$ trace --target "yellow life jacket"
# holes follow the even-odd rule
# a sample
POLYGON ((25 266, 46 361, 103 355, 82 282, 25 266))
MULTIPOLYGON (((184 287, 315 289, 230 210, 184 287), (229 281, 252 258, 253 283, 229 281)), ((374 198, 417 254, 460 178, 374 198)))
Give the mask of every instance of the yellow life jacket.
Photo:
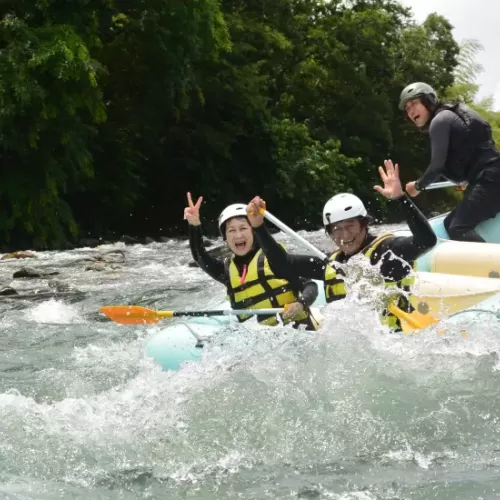
MULTIPOLYGON (((326 301, 329 302, 345 298, 346 294, 345 284, 343 278, 339 277, 335 267, 327 265, 325 269, 325 273, 324 282, 326 301)), ((415 281, 415 276, 409 274, 399 281, 395 281, 388 278, 384 278, 386 288, 394 288, 400 290, 409 294, 415 281)), ((369 260, 376 249, 382 242, 394 237, 392 234, 388 233, 377 238, 360 253, 366 256, 369 260)), ((399 318, 392 314, 385 308, 381 316, 381 322, 395 329, 401 329, 399 318)), ((411 312, 413 308, 410 303, 409 296, 402 293, 398 293, 394 301, 397 306, 406 312, 411 312)), ((330 256, 330 261, 337 261, 341 251, 336 251, 330 256)), ((416 269, 415 262, 412 270, 416 269)))
MULTIPOLYGON (((241 277, 232 257, 225 260, 226 286, 229 300, 233 309, 244 309, 279 308, 297 301, 298 297, 291 284, 288 280, 277 278, 273 273, 265 255, 260 248, 248 265, 241 277)), ((260 324, 274 326, 278 324, 276 315, 258 315, 257 319, 260 324)), ((304 310, 303 315, 293 321, 300 323, 308 323, 310 314, 304 310)), ((250 315, 238 315, 239 322, 245 321, 251 317, 250 315)), ((290 322, 284 320, 285 324, 290 322)))

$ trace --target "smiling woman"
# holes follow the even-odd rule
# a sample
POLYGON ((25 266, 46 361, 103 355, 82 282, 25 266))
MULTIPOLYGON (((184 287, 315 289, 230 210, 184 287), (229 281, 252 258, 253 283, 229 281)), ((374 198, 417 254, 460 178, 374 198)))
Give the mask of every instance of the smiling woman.
MULTIPOLYGON (((232 309, 262 309, 282 307, 286 306, 286 310, 281 317, 284 324, 292 323, 295 328, 303 325, 309 330, 315 330, 318 325, 311 316, 310 309, 318 294, 318 286, 314 281, 302 279, 288 270, 278 273, 274 272, 256 241, 253 230, 247 217, 247 206, 243 204, 231 204, 223 210, 218 219, 220 233, 233 255, 223 260, 212 257, 206 250, 203 244, 199 211, 202 201, 202 196, 193 204, 191 194, 187 193, 188 207, 185 208, 184 217, 189 223, 190 247, 194 259, 205 272, 225 286, 232 309)), ((279 324, 275 315, 258 315, 257 319, 262 325, 273 326, 279 324)), ((238 316, 239 321, 247 321, 252 316, 243 314, 238 316)))
POLYGON ((252 249, 254 245, 254 239, 253 232, 246 215, 246 206, 242 204, 235 204, 227 207, 221 214, 219 218, 219 227, 221 235, 226 242, 229 248, 235 255, 242 256, 247 255, 252 249))

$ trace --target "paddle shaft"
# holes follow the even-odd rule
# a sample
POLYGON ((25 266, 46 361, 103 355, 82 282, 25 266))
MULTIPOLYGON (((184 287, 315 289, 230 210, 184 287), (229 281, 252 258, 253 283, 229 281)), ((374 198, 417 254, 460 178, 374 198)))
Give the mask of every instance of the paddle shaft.
POLYGON ((429 190, 444 188, 451 187, 458 187, 463 185, 461 184, 457 184, 450 181, 444 181, 442 182, 438 182, 431 184, 425 188, 426 191, 429 190))
POLYGON ((264 309, 247 309, 237 310, 233 309, 221 310, 179 311, 156 311, 160 316, 162 312, 171 313, 169 317, 181 317, 185 316, 198 317, 214 316, 231 315, 267 315, 280 313, 284 313, 284 308, 268 308, 264 309))
POLYGON ((308 249, 316 255, 319 258, 326 262, 330 261, 327 256, 313 245, 299 235, 293 230, 266 210, 264 211, 264 217, 274 224, 277 227, 290 236, 294 238, 301 243, 304 247, 308 249))

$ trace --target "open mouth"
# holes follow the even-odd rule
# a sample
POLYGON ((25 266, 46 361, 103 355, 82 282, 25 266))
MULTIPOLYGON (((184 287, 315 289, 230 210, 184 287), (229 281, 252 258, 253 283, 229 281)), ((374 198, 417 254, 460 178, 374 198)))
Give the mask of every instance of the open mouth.
POLYGON ((353 243, 354 243, 355 238, 354 238, 350 240, 341 240, 341 244, 347 246, 352 244, 353 243))
POLYGON ((417 121, 420 117, 420 115, 416 115, 413 117, 413 121, 416 122, 417 122, 417 121))
POLYGON ((244 250, 246 246, 246 242, 239 242, 235 243, 235 245, 236 249, 240 250, 244 250))

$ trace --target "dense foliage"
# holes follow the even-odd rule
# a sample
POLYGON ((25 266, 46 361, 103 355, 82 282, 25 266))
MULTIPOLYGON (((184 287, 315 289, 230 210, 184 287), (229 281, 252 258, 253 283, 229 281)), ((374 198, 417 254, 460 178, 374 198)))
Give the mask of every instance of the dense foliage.
POLYGON ((378 165, 388 156, 400 163, 405 181, 412 180, 427 166, 427 138, 408 125, 397 108, 398 94, 409 81, 426 80, 442 92, 471 82, 457 80, 459 49, 447 20, 432 14, 422 25, 415 22, 407 8, 392 0, 200 0, 192 3, 175 0, 7 0, 0 5, 0 204, 0 239, 9 246, 56 247, 89 235, 111 239, 124 234, 159 236, 184 232, 182 216, 186 191, 205 196, 203 211, 208 227, 225 205, 261 194, 275 214, 297 227, 318 227, 324 200, 341 190, 352 190, 368 201, 373 214, 386 215, 386 207, 372 189, 378 165))

